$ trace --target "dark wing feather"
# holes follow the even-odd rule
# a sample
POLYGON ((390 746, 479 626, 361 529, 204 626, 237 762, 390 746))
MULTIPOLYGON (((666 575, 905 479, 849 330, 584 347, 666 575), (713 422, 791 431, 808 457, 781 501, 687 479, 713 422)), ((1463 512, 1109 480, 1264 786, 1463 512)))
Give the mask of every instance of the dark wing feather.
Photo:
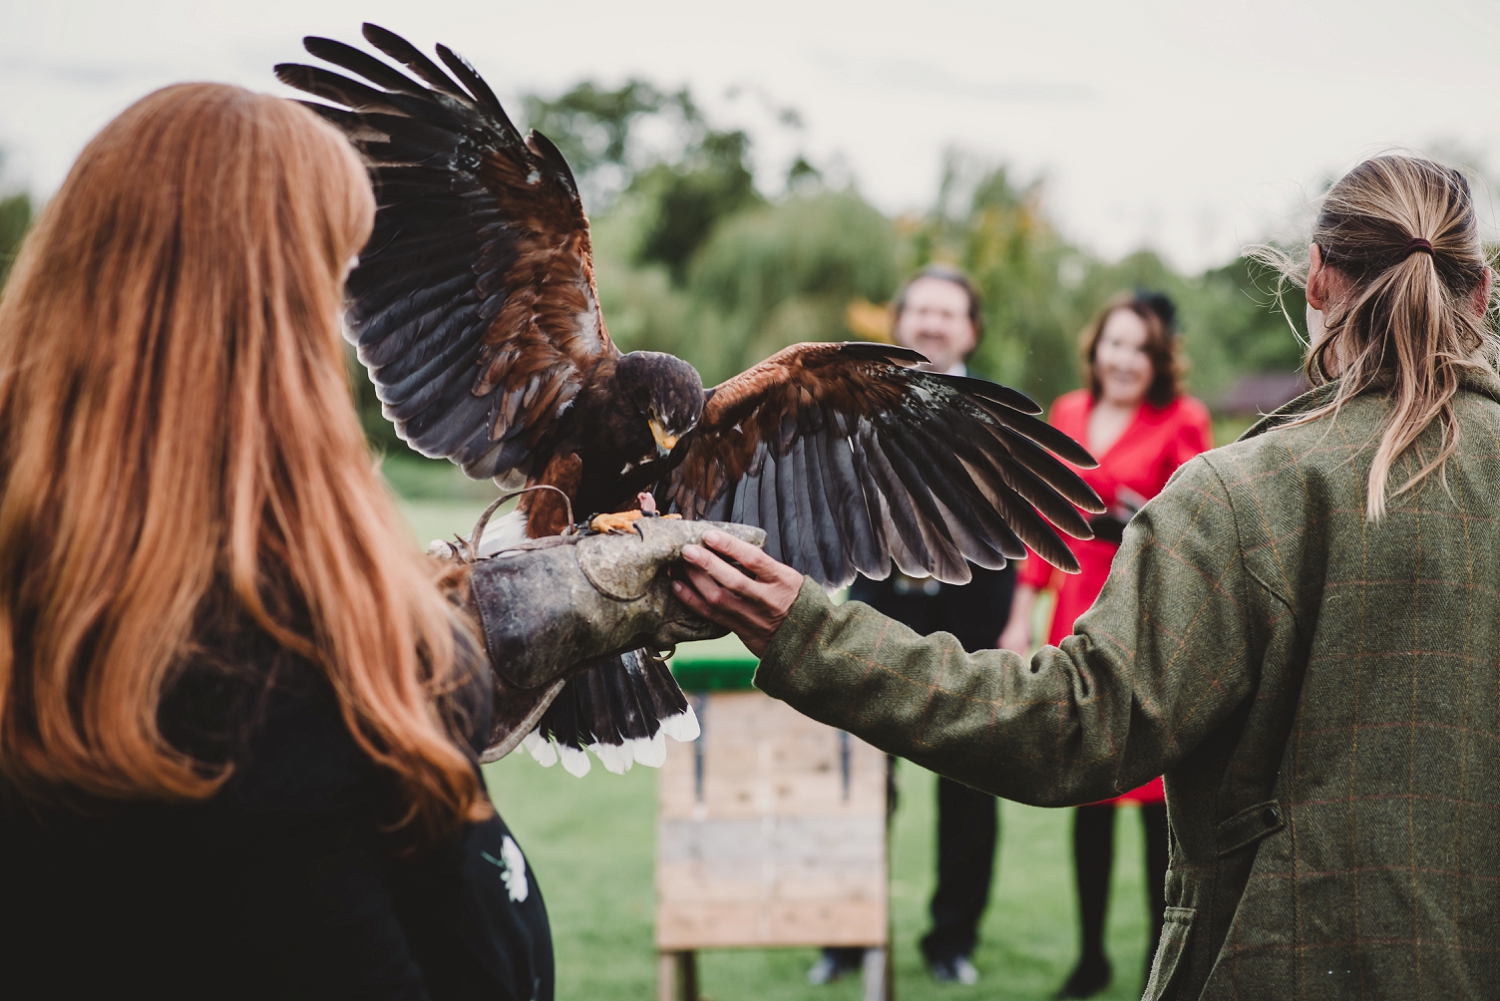
POLYGON ((574 750, 570 771, 586 764, 580 753, 586 748, 596 751, 610 771, 626 771, 636 759, 652 764, 649 744, 656 738, 658 754, 663 750, 658 734, 664 729, 678 739, 692 739, 697 727, 695 715, 664 662, 645 650, 637 650, 606 659, 570 679, 538 721, 536 736, 543 742, 555 742, 565 755, 568 749, 574 750))
POLYGON ((594 282, 589 229, 572 173, 556 147, 536 133, 523 140, 487 84, 462 57, 439 45, 438 56, 453 75, 402 38, 378 26, 365 25, 365 38, 400 67, 335 40, 308 38, 308 52, 362 79, 355 80, 324 68, 287 64, 275 68, 280 80, 339 106, 308 105, 351 137, 372 169, 378 204, 374 231, 350 279, 349 332, 401 437, 428 456, 451 458, 475 478, 536 471, 542 440, 603 359, 618 357, 600 315, 594 282))
POLYGON ((438 44, 435 48, 441 58, 484 109, 513 130, 514 127, 494 92, 466 59, 443 44, 438 44))
POLYGON ((311 55, 354 72, 385 90, 424 98, 427 89, 380 60, 356 48, 332 39, 311 36, 304 39, 304 47, 311 55))
POLYGON ((402 63, 430 86, 433 90, 462 100, 467 96, 446 73, 408 41, 385 28, 367 22, 361 29, 365 39, 388 56, 402 63))
POLYGON ((1092 533, 1079 510, 1101 512, 1100 500, 1064 461, 1087 467, 1095 462, 1080 445, 1036 417, 1040 409, 1023 394, 985 381, 923 372, 911 366, 923 357, 904 348, 875 344, 804 344, 793 346, 711 391, 699 424, 674 453, 675 468, 659 490, 659 501, 693 519, 711 513, 767 529, 767 551, 827 585, 842 586, 859 573, 882 579, 893 560, 902 571, 959 583, 970 579, 969 563, 994 568, 1025 554, 1025 546, 1066 571, 1079 566, 1058 532, 1085 539, 1092 533))

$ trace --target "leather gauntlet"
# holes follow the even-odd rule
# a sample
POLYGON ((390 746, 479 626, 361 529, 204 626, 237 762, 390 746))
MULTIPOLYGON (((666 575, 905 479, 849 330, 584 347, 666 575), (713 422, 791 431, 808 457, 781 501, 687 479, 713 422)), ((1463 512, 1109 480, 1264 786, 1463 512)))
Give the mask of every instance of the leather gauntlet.
POLYGON ((701 544, 704 533, 714 528, 757 546, 765 544, 763 529, 735 524, 642 517, 635 532, 617 535, 557 536, 531 541, 474 562, 469 585, 470 601, 477 617, 494 675, 494 713, 485 761, 503 756, 531 730, 567 680, 605 658, 638 649, 669 650, 678 643, 724 635, 726 630, 690 613, 672 594, 671 571, 686 544, 701 544))

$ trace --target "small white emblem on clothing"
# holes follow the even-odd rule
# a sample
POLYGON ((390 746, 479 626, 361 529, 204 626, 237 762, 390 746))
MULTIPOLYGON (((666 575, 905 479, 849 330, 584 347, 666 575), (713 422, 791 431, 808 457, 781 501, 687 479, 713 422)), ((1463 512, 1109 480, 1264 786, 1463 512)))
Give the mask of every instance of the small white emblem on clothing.
POLYGON ((524 902, 529 894, 529 886, 526 873, 526 864, 524 856, 516 843, 508 834, 502 838, 501 858, 497 858, 482 850, 480 853, 483 858, 500 869, 502 881, 512 902, 524 902))

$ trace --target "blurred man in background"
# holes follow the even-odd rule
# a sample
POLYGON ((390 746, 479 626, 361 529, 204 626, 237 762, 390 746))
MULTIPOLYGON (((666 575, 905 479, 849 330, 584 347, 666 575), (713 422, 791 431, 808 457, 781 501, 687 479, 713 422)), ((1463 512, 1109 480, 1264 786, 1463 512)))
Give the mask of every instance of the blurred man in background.
MULTIPOLYGON (((938 881, 930 905, 932 928, 920 943, 929 972, 940 982, 975 983, 979 975, 970 958, 977 943, 977 929, 989 897, 998 837, 998 806, 994 797, 940 776, 937 783, 938 833, 938 881)), ((971 565, 974 580, 964 585, 942 584, 932 578, 911 578, 894 569, 883 582, 861 577, 850 588, 850 598, 868 604, 920 633, 950 632, 970 651, 992 647, 1009 614, 1015 579, 1014 568, 994 571, 971 565)), ((907 282, 894 301, 894 341, 928 356, 931 371, 966 376, 965 360, 977 346, 982 332, 981 300, 966 273, 946 265, 930 265, 907 282)), ((810 982, 825 983, 861 968, 861 948, 828 948, 809 972, 810 982)))

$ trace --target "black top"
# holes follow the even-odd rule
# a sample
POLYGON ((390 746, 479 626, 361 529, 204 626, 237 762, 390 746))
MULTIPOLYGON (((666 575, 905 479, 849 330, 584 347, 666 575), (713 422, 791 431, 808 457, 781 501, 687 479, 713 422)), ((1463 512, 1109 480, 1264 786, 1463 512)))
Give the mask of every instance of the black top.
MULTIPOLYGON (((235 760, 233 776, 211 800, 189 804, 86 801, 37 807, 0 787, 0 991, 5 998, 345 998, 549 1001, 553 996, 553 957, 545 906, 524 858, 498 816, 467 826, 441 844, 413 853, 388 828, 397 814, 393 782, 358 747, 341 719, 334 693, 318 671, 265 639, 235 642, 233 656, 195 661, 162 704, 161 726, 169 741, 204 761, 235 760)), ((488 732, 487 675, 471 685, 467 730, 479 736, 488 732)))
POLYGON ((950 632, 968 652, 993 648, 1008 619, 1015 585, 1015 567, 1013 563, 1000 570, 990 570, 970 564, 973 577, 970 583, 961 585, 942 584, 931 578, 915 579, 906 577, 895 570, 882 582, 859 576, 851 586, 849 597, 867 604, 923 635, 939 631, 950 632))

